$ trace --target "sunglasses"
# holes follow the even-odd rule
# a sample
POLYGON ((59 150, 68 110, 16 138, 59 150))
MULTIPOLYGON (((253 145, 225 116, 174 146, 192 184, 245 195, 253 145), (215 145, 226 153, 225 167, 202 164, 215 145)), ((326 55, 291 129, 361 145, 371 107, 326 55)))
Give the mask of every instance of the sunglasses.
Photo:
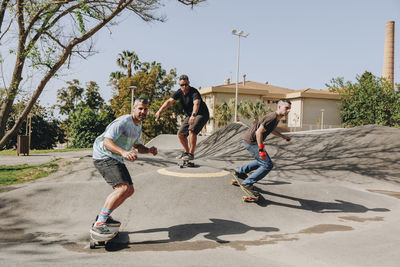
POLYGON ((187 83, 182 83, 184 84, 180 84, 179 83, 180 87, 189 86, 189 84, 187 83))

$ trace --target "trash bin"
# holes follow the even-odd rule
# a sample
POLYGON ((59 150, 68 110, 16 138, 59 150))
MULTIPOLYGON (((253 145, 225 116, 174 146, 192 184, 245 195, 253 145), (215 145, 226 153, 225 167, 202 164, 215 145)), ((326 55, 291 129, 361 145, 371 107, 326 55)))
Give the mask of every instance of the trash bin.
POLYGON ((18 136, 17 139, 17 155, 19 156, 21 154, 25 155, 29 155, 29 136, 18 136))

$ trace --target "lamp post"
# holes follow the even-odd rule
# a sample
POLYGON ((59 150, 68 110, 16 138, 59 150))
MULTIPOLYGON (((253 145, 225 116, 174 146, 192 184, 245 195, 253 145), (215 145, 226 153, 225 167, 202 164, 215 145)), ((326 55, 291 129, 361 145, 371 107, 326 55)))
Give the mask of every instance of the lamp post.
POLYGON ((324 125, 324 113, 325 109, 321 109, 321 129, 323 129, 324 125))
POLYGON ((237 60, 237 64, 236 81, 235 100, 235 109, 234 120, 236 123, 238 118, 237 114, 238 96, 238 87, 239 69, 240 50, 240 37, 244 37, 246 38, 249 34, 244 35, 244 33, 242 30, 238 32, 236 31, 238 30, 234 29, 232 30, 232 34, 238 36, 238 47, 237 60))
POLYGON ((131 113, 133 112, 134 98, 134 90, 138 87, 134 86, 130 86, 129 88, 131 89, 131 113))

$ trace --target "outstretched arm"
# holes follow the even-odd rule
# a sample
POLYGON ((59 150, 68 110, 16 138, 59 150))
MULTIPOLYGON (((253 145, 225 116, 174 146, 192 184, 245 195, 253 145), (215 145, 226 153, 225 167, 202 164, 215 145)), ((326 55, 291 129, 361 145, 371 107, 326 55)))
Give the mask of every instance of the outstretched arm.
POLYGON ((155 116, 156 118, 156 120, 158 120, 164 110, 171 106, 176 100, 172 98, 169 98, 168 100, 164 102, 164 103, 157 112, 155 116))
POLYGON ((156 147, 153 147, 155 146, 149 148, 141 144, 136 144, 132 147, 135 148, 139 153, 143 154, 148 153, 152 153, 153 155, 157 155, 158 152, 156 147))
POLYGON ((275 130, 274 129, 271 133, 275 135, 276 136, 280 137, 286 140, 286 141, 290 141, 292 139, 288 136, 284 135, 279 132, 275 130))

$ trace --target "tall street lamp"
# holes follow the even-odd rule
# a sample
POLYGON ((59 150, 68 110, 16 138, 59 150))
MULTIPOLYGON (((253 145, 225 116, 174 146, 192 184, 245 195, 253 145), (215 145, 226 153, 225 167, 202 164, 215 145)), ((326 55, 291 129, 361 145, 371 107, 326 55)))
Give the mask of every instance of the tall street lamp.
POLYGON ((236 29, 232 29, 232 34, 238 36, 238 44, 237 63, 237 67, 236 78, 236 82, 235 101, 235 108, 234 121, 237 122, 238 120, 237 112, 238 98, 238 87, 239 71, 239 67, 240 49, 240 37, 244 37, 246 38, 249 34, 244 35, 244 33, 242 30, 238 32, 236 29))

